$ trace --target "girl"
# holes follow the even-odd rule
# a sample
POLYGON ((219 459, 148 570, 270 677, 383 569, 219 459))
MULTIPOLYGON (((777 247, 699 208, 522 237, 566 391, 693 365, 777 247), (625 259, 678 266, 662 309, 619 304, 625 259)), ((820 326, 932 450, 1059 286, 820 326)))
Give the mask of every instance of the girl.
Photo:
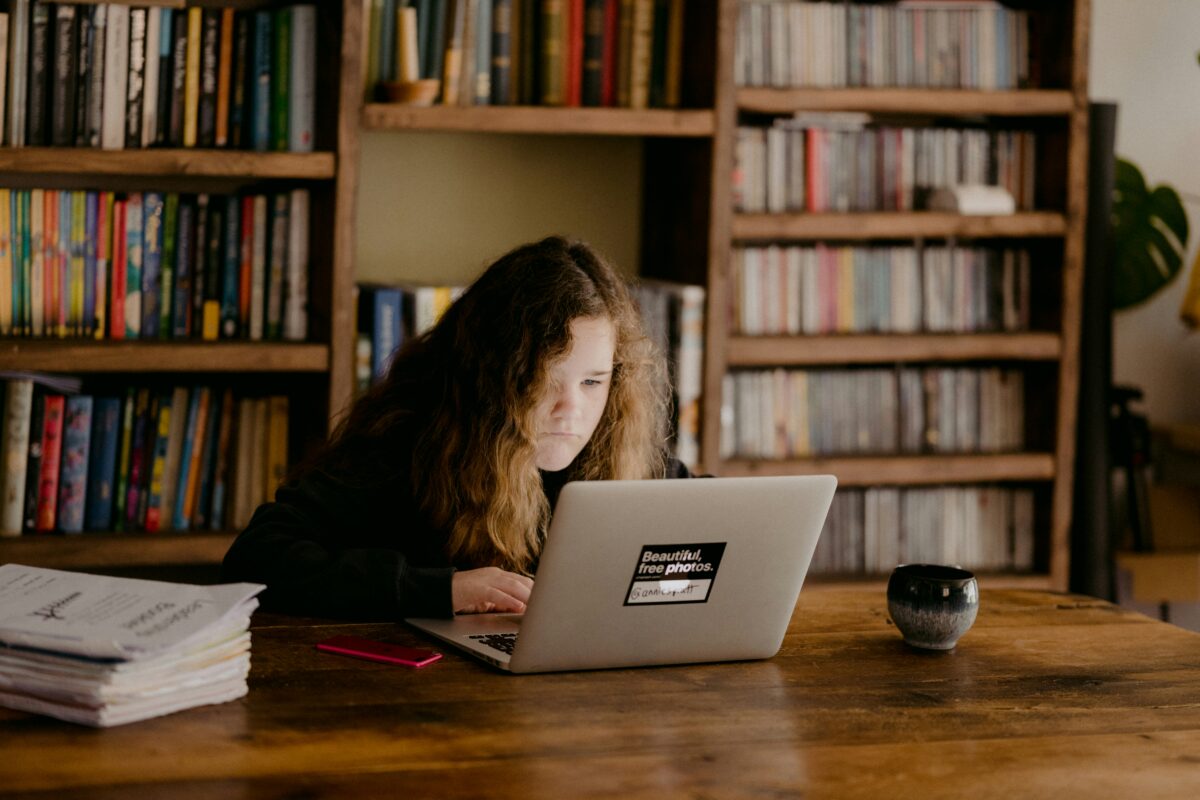
POLYGON ((265 582, 264 607, 289 613, 379 619, 494 611, 523 612, 554 504, 563 485, 571 480, 689 477, 687 469, 664 454, 668 394, 662 361, 642 331, 638 312, 620 276, 585 244, 554 237, 513 250, 488 268, 431 330, 399 351, 385 379, 357 401, 319 454, 257 511, 224 560, 226 579, 265 582))

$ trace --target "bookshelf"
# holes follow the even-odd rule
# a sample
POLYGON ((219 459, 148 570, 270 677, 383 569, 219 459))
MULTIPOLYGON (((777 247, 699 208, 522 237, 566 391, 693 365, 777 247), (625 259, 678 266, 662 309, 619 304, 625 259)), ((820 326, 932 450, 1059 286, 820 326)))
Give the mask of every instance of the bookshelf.
MULTIPOLYGON (((703 450, 708 468, 720 475, 835 473, 843 487, 893 487, 983 484, 1032 487, 1035 507, 1033 569, 1019 572, 982 570, 988 585, 1066 589, 1075 426, 1076 384, 1086 185, 1088 0, 1049 3, 1005 2, 1007 8, 1028 11, 1031 19, 1029 88, 999 90, 894 88, 775 88, 735 85, 731 38, 737 35, 739 2, 722 2, 715 105, 707 283, 709 291, 703 450), (1038 187, 1034 208, 1003 216, 969 216, 927 211, 734 213, 731 187, 738 123, 811 112, 863 112, 917 125, 964 123, 1033 130, 1040 139, 1035 171, 1038 187), (721 455, 723 381, 727 374, 746 369, 795 369, 906 365, 925 367, 974 367, 996 365, 1025 370, 1025 447, 1020 452, 821 456, 772 460, 721 455), (1035 253, 1031 327, 1018 332, 938 333, 842 333, 782 336, 746 336, 734 328, 729 311, 736 297, 734 255, 738 247, 810 245, 827 242, 845 247, 978 241, 998 246, 1027 246, 1035 253)), ((826 585, 885 578, 878 574, 824 578, 826 585)))
MULTIPOLYGON (((358 68, 362 33, 362 13, 356 1, 317 3, 314 76, 315 103, 312 152, 184 147, 150 147, 116 150, 44 146, 0 147, 0 187, 78 189, 121 192, 234 193, 283 192, 301 187, 309 192, 307 334, 302 341, 111 340, 32 338, 0 338, 0 369, 60 373, 111 386, 215 383, 251 393, 283 394, 288 398, 288 450, 293 463, 323 439, 350 398, 353 349, 353 255, 359 119, 361 97, 358 68)), ((0 537, 0 561, 60 568, 162 567, 219 564, 236 532, 221 529, 184 532, 87 532, 77 535, 49 534, 0 537)), ((259 0, 159 0, 110 4, 140 7, 232 9, 236 12, 272 11, 292 4, 259 0)))

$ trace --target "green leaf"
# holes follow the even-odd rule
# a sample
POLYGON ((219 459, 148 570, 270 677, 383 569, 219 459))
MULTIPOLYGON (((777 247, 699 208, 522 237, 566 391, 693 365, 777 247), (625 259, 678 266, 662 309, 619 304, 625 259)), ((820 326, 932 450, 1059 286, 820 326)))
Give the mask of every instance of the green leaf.
POLYGON ((1160 185, 1150 191, 1139 168, 1126 160, 1117 158, 1112 215, 1114 248, 1113 307, 1118 310, 1132 307, 1145 301, 1174 279, 1181 269, 1189 233, 1188 220, 1177 191, 1167 185, 1160 185))

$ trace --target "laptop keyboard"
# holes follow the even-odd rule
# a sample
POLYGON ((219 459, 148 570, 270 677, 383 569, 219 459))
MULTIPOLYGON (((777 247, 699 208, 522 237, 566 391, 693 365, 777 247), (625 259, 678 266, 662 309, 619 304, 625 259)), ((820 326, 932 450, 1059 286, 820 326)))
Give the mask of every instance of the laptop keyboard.
POLYGON ((505 653, 512 656, 518 633, 478 634, 469 636, 469 638, 479 643, 491 648, 505 653))

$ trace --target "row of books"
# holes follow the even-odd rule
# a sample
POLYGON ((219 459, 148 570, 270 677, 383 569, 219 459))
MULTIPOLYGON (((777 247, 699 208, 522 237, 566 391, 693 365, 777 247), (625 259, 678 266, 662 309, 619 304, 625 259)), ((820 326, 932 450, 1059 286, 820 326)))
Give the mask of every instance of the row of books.
POLYGON ((640 307, 647 334, 667 359, 673 403, 670 438, 672 455, 690 468, 698 467, 700 459, 700 404, 703 387, 702 376, 704 356, 704 311, 706 295, 703 286, 644 280, 634 284, 634 296, 640 307))
POLYGON ((395 284, 363 282, 356 285, 356 340, 355 381, 358 391, 362 391, 384 379, 394 355, 406 342, 432 328, 447 308, 464 291, 462 286, 429 286, 399 283, 395 284))
POLYGON ((1024 413, 1025 381, 1021 371, 996 367, 980 368, 902 367, 893 369, 747 370, 728 373, 723 379, 722 457, 782 459, 829 455, 1017 452, 1025 447, 1024 413))
POLYGON ((121 194, 105 191, 0 189, 0 335, 110 338, 115 339, 198 339, 303 340, 307 335, 309 195, 305 188, 268 195, 183 194, 155 192, 121 194))
POLYGON ((143 530, 147 532, 239 528, 246 524, 257 505, 269 499, 288 467, 288 397, 235 397, 233 389, 205 386, 160 388, 129 386, 119 395, 78 393, 79 383, 65 384, 36 375, 8 375, 4 386, 3 432, 0 444, 3 472, 0 499, 0 535, 11 536, 28 533, 143 530))
POLYGON ((1009 9, 991 0, 962 0, 952 3, 923 0, 904 0, 894 5, 766 0, 744 0, 740 6, 735 53, 735 79, 738 85, 772 87, 915 87, 993 89, 1019 89, 1029 85, 1029 12, 1009 9))
POLYGON ((1030 255, 1027 249, 945 246, 772 246, 735 248, 732 263, 732 315, 734 330, 741 335, 817 335, 837 333, 872 333, 1019 331, 1029 329, 1030 299, 1030 255))
POLYGON ((7 67, 7 84, 0 78, 0 93, 7 91, 7 102, 0 102, 6 146, 70 146, 115 149, 149 147, 218 147, 306 152, 313 149, 315 110, 316 5, 299 5, 271 10, 237 11, 209 6, 184 8, 138 7, 118 3, 80 4, 12 0, 5 22, 9 35, 0 37, 0 62, 7 67))
POLYGON ((990 486, 965 487, 840 489, 835 496, 810 567, 811 574, 885 575, 898 564, 906 563, 958 564, 969 569, 999 571, 1032 571, 1034 564, 1034 496, 1031 489, 990 486))
POLYGON ((752 213, 879 211, 905 211, 925 209, 934 190, 966 184, 1003 187, 1014 199, 1018 210, 1034 208, 1037 137, 1030 131, 960 128, 867 126, 867 115, 843 114, 836 119, 824 114, 781 119, 771 126, 740 126, 736 133, 733 197, 735 211, 752 213))
POLYGON ((681 0, 370 0, 367 67, 368 92, 389 81, 441 80, 440 102, 445 105, 503 105, 677 107, 680 103, 685 1, 681 0))

